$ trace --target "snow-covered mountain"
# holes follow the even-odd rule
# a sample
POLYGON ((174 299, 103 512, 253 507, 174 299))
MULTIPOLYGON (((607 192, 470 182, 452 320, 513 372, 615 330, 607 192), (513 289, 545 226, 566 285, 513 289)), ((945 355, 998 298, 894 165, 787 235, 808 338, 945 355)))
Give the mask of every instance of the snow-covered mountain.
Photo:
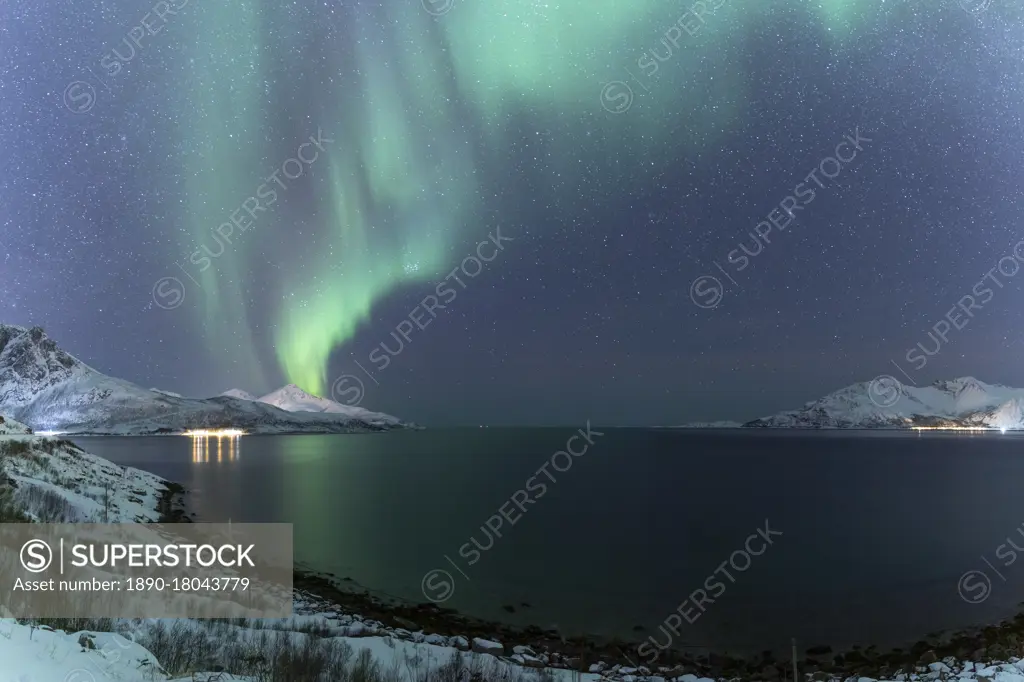
POLYGON ((854 384, 806 404, 802 408, 747 422, 744 427, 807 428, 903 428, 922 426, 983 427, 1005 429, 1024 429, 1024 390, 996 384, 987 384, 972 377, 964 377, 920 387, 904 385, 892 377, 880 377, 871 381, 854 384))
POLYGON ((231 389, 220 394, 221 397, 227 397, 250 401, 257 401, 256 397, 250 393, 241 389, 231 389))
POLYGON ((259 402, 272 405, 289 412, 309 412, 338 414, 376 424, 399 424, 397 418, 383 413, 373 412, 357 406, 349 406, 310 394, 293 384, 285 386, 259 398, 259 402))
POLYGON ((187 398, 144 388, 130 382, 105 375, 60 349, 39 327, 30 329, 0 324, 0 413, 24 423, 38 431, 57 431, 65 433, 126 434, 174 433, 197 428, 237 428, 253 433, 343 433, 403 426, 397 419, 367 421, 347 413, 327 412, 289 412, 266 403, 221 396, 208 399, 187 398))

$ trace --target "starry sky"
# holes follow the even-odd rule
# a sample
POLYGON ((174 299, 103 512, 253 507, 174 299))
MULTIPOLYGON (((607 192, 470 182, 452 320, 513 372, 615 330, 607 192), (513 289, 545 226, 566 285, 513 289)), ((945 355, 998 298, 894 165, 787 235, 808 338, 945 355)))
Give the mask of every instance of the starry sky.
POLYGON ((1024 9, 1008 0, 633 0, 232 0, 0 2, 0 322, 42 326, 62 347, 101 371, 141 384, 201 397, 237 387, 259 394, 292 382, 311 392, 432 425, 601 423, 640 426, 755 417, 795 407, 840 387, 885 373, 918 385, 961 375, 1024 387, 1024 274, 1015 277, 1024 229, 1024 9), (932 351, 919 368, 917 345, 932 351))

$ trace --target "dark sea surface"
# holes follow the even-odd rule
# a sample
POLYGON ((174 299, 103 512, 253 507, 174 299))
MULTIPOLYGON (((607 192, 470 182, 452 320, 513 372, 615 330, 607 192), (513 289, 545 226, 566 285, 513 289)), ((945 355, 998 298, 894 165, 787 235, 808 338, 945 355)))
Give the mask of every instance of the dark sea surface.
MULTIPOLYGON (((537 429, 445 429, 333 436, 249 436, 202 445, 186 437, 76 438, 87 451, 180 482, 191 491, 190 507, 201 521, 293 522, 296 561, 400 598, 426 602, 423 585, 434 600, 451 593, 444 605, 482 618, 641 641, 712 577, 713 603, 683 605, 679 642, 739 652, 784 648, 794 636, 803 645, 902 644, 939 630, 990 622, 1012 615, 1024 597, 1024 556, 1006 543, 1024 544, 1024 436, 991 434, 603 429, 581 457, 558 456, 546 468, 554 481, 539 471, 577 430, 568 427, 537 429), (758 556, 744 555, 747 539, 769 525, 772 545, 755 538, 748 545, 758 556), (489 535, 481 529, 504 506, 506 521, 489 535), (523 513, 510 499, 519 489, 523 513)), ((578 453, 587 442, 579 438, 570 445, 578 453)))

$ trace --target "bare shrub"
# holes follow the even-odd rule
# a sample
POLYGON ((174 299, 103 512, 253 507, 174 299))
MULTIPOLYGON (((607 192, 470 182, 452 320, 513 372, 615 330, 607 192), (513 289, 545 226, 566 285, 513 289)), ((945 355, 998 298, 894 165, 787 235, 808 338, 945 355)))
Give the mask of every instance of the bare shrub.
POLYGON ((74 523, 82 520, 78 511, 67 499, 58 493, 48 488, 26 484, 19 487, 14 491, 12 501, 22 512, 37 519, 43 523, 74 523))

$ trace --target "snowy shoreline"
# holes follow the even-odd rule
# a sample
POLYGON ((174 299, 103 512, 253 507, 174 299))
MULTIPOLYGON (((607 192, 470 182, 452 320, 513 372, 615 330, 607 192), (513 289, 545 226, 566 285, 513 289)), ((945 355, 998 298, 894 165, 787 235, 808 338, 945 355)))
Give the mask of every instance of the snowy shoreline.
MULTIPOLYGON (((430 603, 396 607, 393 603, 379 604, 370 596, 361 597, 372 605, 365 609, 346 596, 338 597, 336 589, 329 586, 311 589, 304 594, 314 611, 342 612, 367 625, 356 627, 360 636, 373 636, 386 631, 387 636, 417 639, 418 634, 401 626, 428 625, 424 630, 442 634, 428 635, 427 641, 451 646, 478 638, 503 643, 507 650, 541 652, 542 665, 592 673, 600 678, 626 682, 712 682, 756 680, 764 682, 793 679, 792 659, 788 652, 776 658, 769 650, 759 655, 733 655, 720 650, 703 648, 697 656, 684 650, 664 650, 647 666, 634 642, 584 636, 564 638, 553 632, 534 627, 524 628, 477 620, 430 603)), ((805 680, 844 682, 926 682, 959 676, 966 680, 979 671, 978 679, 988 679, 990 673, 1014 672, 1004 666, 1013 665, 1016 673, 1024 675, 1024 612, 1011 619, 996 624, 933 634, 902 648, 881 649, 873 645, 834 647, 820 641, 799 643, 797 661, 798 678, 805 680)), ((534 660, 510 657, 521 665, 538 665, 534 660)), ((1024 682, 1024 676, 1019 680, 1001 677, 995 682, 1024 682)))

